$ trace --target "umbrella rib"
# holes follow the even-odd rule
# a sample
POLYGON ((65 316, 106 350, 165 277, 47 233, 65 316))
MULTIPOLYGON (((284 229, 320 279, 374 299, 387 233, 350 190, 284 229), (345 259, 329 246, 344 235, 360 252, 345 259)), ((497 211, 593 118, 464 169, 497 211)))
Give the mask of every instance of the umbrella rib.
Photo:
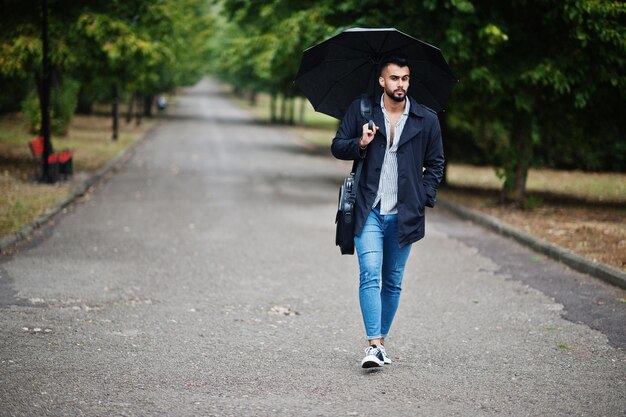
MULTIPOLYGON (((329 59, 325 58, 321 63, 322 64, 345 62, 363 60, 363 57, 357 57, 355 58, 335 58, 329 59)), ((300 73, 298 73, 296 78, 301 78, 306 74, 310 72, 315 70, 319 65, 318 66, 309 68, 309 69, 304 72, 300 73)), ((363 64, 361 65, 366 65, 367 63, 367 62, 363 64)))
MULTIPOLYGON (((390 35, 388 34, 390 33, 386 33, 382 43, 378 51, 375 52, 378 54, 380 54, 383 49, 384 51, 384 48, 387 42, 390 35)), ((380 63, 381 62, 376 63, 379 65, 380 63)))
POLYGON ((328 88, 326 92, 319 102, 318 107, 324 102, 334 87, 335 86, 353 73, 362 67, 367 65, 367 63, 364 63, 356 67, 350 72, 346 74, 342 77, 336 80, 335 81, 335 82, 331 84, 330 88, 328 88))
POLYGON ((424 88, 424 90, 423 91, 428 94, 435 104, 436 103, 439 107, 444 108, 444 107, 437 97, 435 97, 428 87, 424 84, 420 82, 420 83, 424 88))

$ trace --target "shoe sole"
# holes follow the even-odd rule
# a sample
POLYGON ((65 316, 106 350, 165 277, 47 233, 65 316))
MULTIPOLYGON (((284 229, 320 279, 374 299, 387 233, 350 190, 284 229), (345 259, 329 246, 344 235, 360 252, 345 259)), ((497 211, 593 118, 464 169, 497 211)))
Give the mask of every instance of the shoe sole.
POLYGON ((373 357, 370 358, 366 357, 362 362, 362 368, 368 368, 381 367, 385 366, 383 361, 379 361, 377 358, 373 357))

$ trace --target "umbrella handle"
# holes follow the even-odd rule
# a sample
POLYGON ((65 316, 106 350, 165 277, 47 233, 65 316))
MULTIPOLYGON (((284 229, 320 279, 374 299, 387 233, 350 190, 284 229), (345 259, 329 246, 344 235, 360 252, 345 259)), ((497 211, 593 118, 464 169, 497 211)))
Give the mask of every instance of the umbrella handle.
POLYGON ((368 120, 368 129, 373 131, 374 124, 372 119, 373 113, 371 99, 367 94, 362 94, 360 101, 360 110, 362 117, 368 120))

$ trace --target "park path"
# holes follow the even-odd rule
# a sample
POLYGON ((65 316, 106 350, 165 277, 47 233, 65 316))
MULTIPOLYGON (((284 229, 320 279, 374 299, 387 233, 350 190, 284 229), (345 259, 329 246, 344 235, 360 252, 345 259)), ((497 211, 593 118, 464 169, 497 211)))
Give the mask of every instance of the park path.
POLYGON ((217 84, 208 79, 184 94, 125 166, 13 256, 0 260, 0 416, 372 416, 494 416, 626 416, 626 352, 618 346, 625 329, 603 332, 583 319, 572 319, 557 295, 559 286, 543 290, 527 280, 572 282, 567 291, 593 291, 589 298, 619 299, 624 293, 535 254, 511 242, 437 209, 427 212, 427 238, 414 246, 406 272, 401 305, 387 347, 395 363, 380 370, 366 371, 359 368, 364 341, 357 295, 357 259, 340 255, 332 241, 337 182, 350 166, 310 151, 289 131, 256 123, 221 94, 217 84))

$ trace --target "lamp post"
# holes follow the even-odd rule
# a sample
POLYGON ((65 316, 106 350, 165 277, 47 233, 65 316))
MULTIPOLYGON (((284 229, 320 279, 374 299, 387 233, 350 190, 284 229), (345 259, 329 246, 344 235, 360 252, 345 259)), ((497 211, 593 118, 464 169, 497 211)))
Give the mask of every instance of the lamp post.
POLYGON ((40 181, 46 183, 53 183, 56 179, 50 170, 49 157, 52 153, 52 147, 50 135, 50 114, 49 110, 50 98, 50 71, 49 54, 48 31, 48 7, 47 0, 41 0, 42 10, 42 44, 43 48, 42 65, 42 79, 40 89, 41 121, 42 119, 41 130, 41 134, 44 139, 44 147, 42 157, 42 174, 40 181))

